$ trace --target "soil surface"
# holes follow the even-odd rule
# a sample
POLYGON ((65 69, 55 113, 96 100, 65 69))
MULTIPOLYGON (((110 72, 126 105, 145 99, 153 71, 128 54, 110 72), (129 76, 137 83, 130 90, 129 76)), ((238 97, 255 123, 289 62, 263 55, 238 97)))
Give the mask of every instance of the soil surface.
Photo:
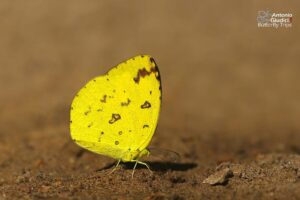
POLYGON ((299 64, 300 50, 299 1, 254 1, 244 2, 236 0, 231 2, 197 1, 116 1, 20 1, 1 0, 0 5, 0 193, 0 199, 194 199, 300 199, 300 71, 299 64), (87 81, 106 72, 111 67, 137 54, 150 54, 155 58, 161 72, 163 95, 162 111, 157 129, 150 146, 157 148, 147 160, 152 170, 152 174, 143 166, 138 166, 132 179, 132 165, 128 163, 109 175, 115 160, 83 150, 71 141, 69 130, 69 108, 75 94, 87 81), (289 12, 293 14, 293 28, 257 28, 257 11, 267 9, 276 12, 289 12), (181 155, 175 160, 172 150, 181 155))

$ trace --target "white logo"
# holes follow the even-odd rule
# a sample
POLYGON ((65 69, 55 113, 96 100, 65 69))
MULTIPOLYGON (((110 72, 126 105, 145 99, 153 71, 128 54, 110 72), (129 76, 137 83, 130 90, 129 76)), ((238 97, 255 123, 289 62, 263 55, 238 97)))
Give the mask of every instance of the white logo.
POLYGON ((266 11, 258 11, 257 20, 258 27, 263 27, 280 28, 278 27, 287 28, 291 28, 292 26, 292 17, 293 17, 292 13, 276 13, 268 10, 266 11))

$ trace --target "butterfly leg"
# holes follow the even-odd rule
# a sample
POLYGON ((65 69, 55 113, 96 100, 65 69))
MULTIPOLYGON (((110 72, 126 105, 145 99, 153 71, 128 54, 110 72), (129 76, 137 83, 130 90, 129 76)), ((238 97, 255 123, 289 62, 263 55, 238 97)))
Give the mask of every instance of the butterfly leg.
POLYGON ((113 173, 118 167, 121 161, 122 160, 118 160, 117 164, 116 165, 113 169, 109 174, 109 175, 113 173))
POLYGON ((132 179, 134 174, 134 173, 138 162, 136 161, 134 166, 132 174, 132 179))
POLYGON ((150 168, 148 164, 137 160, 133 160, 135 163, 132 174, 132 179, 137 165, 138 163, 142 165, 146 166, 150 173, 153 174, 153 173, 150 168))

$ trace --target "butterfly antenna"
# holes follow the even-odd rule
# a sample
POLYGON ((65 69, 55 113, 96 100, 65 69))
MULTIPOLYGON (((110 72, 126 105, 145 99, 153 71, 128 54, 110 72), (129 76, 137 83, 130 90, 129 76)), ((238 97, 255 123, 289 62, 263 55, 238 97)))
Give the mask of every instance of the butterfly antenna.
POLYGON ((149 147, 151 148, 148 148, 151 154, 149 154, 155 157, 160 159, 167 158, 171 160, 173 161, 171 162, 178 161, 180 158, 180 154, 174 151, 167 149, 153 147, 149 147))

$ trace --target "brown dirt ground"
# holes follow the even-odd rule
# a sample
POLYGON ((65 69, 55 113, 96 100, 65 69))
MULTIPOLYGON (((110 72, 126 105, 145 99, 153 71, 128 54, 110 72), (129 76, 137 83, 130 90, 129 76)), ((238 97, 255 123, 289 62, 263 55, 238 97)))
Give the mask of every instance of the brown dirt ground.
POLYGON ((128 2, 112 1, 20 1, 1 0, 0 5, 0 149, 0 199, 279 199, 300 199, 300 91, 299 66, 300 48, 299 1, 233 1, 229 2, 203 1, 132 1, 128 2), (138 54, 149 54, 155 57, 161 71, 163 86, 163 105, 158 127, 150 146, 174 150, 182 156, 177 162, 166 157, 160 160, 150 159, 149 163, 154 172, 152 177, 144 167, 137 168, 134 179, 131 179, 131 165, 126 165, 111 175, 107 175, 112 159, 84 151, 69 140, 69 107, 75 93, 86 81, 103 73, 119 62, 138 54), (290 12, 294 14, 293 29, 258 29, 256 22, 257 11, 267 9, 278 12, 290 12), (202 182, 210 175, 224 168, 230 168, 234 173, 224 185, 211 186, 202 182))

